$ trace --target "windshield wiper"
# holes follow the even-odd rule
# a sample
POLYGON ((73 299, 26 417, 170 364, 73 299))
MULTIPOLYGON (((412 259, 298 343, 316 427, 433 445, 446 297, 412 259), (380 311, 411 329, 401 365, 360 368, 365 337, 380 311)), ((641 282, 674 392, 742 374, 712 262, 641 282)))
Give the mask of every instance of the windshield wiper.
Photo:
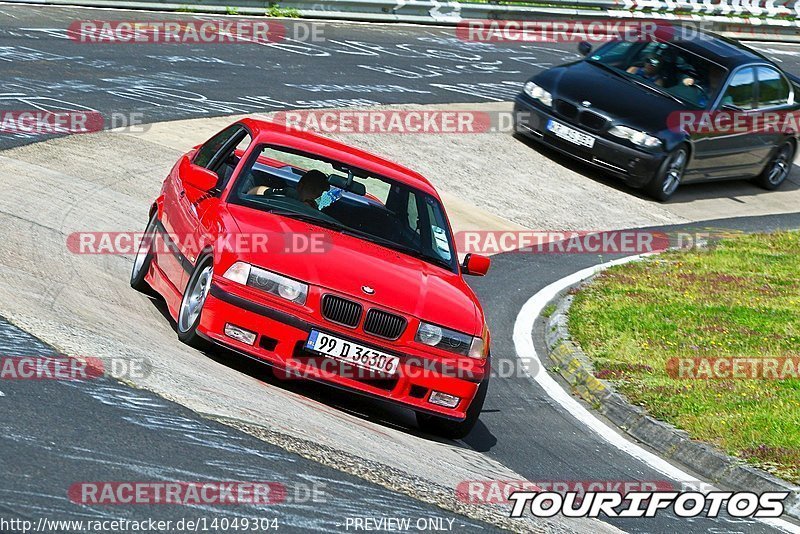
POLYGON ((658 86, 651 85, 632 77, 630 77, 631 81, 637 84, 653 91, 663 96, 669 97, 675 101, 680 104, 686 104, 682 100, 668 92, 662 88, 658 86))
POLYGON ((651 85, 632 76, 628 72, 623 72, 616 68, 593 59, 587 59, 586 61, 618 76, 629 81, 653 91, 661 95, 668 97, 681 104, 685 104, 686 103, 674 95, 657 86, 651 85))
POLYGON ((388 240, 373 236, 366 236, 382 245, 397 251, 428 262, 433 263, 446 269, 452 271, 452 265, 442 258, 430 255, 421 250, 388 240))
POLYGON ((602 68, 607 71, 612 73, 624 79, 628 79, 628 77, 626 76, 616 68, 601 62, 601 61, 593 59, 587 59, 586 61, 591 64, 602 68))
POLYGON ((304 222, 308 222, 316 225, 336 230, 345 230, 349 228, 340 223, 334 222, 324 218, 308 214, 285 210, 268 210, 268 213, 272 214, 296 219, 304 222))
POLYGON ((418 249, 411 247, 358 230, 342 224, 308 214, 301 213, 284 210, 270 210, 269 213, 292 218, 331 229, 350 236, 368 240, 384 247, 433 263, 446 269, 452 272, 452 265, 444 259, 429 255, 418 249))

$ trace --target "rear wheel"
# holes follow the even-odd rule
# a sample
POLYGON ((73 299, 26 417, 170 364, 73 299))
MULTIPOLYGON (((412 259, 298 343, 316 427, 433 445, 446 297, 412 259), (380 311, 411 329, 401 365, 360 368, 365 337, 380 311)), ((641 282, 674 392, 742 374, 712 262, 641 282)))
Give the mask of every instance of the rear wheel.
POLYGON ((152 294, 153 291, 145 279, 151 265, 153 257, 152 247, 157 218, 157 213, 154 212, 149 221, 145 230, 143 238, 136 255, 131 273, 130 284, 132 288, 146 294, 152 294))
POLYGON ((208 344, 197 332, 205 302, 210 290, 213 272, 213 262, 211 256, 206 256, 199 260, 187 283, 178 313, 177 328, 179 340, 191 346, 201 349, 207 348, 208 344))
POLYGON ((669 155, 663 162, 652 181, 648 184, 647 189, 648 194, 660 201, 666 201, 673 195, 681 183, 686 166, 688 162, 688 149, 685 147, 680 147, 669 155))
POLYGON ((772 159, 763 172, 754 181, 760 186, 769 190, 775 190, 782 184, 789 175, 792 167, 795 153, 794 143, 788 142, 779 147, 772 159))
POLYGON ((417 423, 420 429, 427 433, 450 439, 461 439, 467 436, 472 430, 477 423, 484 404, 488 388, 488 377, 480 383, 475 397, 467 410, 466 417, 463 421, 455 421, 419 412, 416 413, 416 417, 417 423))

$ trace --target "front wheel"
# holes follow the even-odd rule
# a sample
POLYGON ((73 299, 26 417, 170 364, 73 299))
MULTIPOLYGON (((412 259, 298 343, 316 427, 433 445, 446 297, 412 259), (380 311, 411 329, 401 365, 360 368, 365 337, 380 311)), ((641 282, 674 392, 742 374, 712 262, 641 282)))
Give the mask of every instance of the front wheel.
POLYGON ((152 290, 146 281, 145 278, 150 268, 153 258, 153 247, 154 235, 158 213, 154 212, 149 221, 145 230, 143 238, 136 255, 131 273, 130 284, 133 289, 146 294, 151 294, 152 290))
POLYGON ((213 262, 211 256, 207 256, 199 260, 187 283, 178 313, 177 324, 178 340, 196 348, 203 349, 209 344, 197 333, 197 328, 200 322, 204 305, 210 290, 213 272, 213 262))
POLYGON ((785 180, 789 176, 793 162, 795 153, 794 143, 788 142, 778 148, 770 162, 762 173, 755 179, 755 183, 764 188, 770 190, 776 190, 785 180))
POLYGON ((420 429, 427 433, 450 439, 461 439, 467 436, 472 430, 477 423, 484 404, 488 389, 488 377, 480 383, 475 396, 466 413, 466 418, 462 421, 455 421, 419 412, 416 413, 416 417, 417 423, 420 429))
POLYGON ((685 147, 680 147, 668 156, 661 165, 652 181, 648 184, 647 189, 648 194, 660 201, 666 201, 673 195, 681 183, 688 160, 688 149, 685 147))

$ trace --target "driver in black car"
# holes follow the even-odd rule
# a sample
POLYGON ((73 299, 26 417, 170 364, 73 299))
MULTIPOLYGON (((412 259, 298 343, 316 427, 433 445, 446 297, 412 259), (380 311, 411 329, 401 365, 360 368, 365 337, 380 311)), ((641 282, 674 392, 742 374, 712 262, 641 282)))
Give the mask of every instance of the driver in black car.
POLYGON ((249 190, 247 194, 254 195, 270 195, 275 194, 288 196, 296 199, 315 209, 318 209, 316 199, 329 189, 328 177, 321 171, 312 169, 306 172, 300 179, 297 184, 296 189, 284 188, 277 189, 266 186, 258 186, 249 190))
POLYGON ((655 57, 649 57, 645 62, 643 67, 632 66, 627 69, 627 72, 645 79, 657 85, 662 86, 664 85, 664 79, 660 72, 661 66, 661 62, 659 58, 655 57))

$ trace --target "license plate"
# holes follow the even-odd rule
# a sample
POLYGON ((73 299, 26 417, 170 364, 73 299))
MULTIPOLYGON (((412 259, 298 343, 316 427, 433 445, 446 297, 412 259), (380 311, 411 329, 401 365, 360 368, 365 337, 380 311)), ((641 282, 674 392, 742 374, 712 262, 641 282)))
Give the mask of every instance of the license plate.
POLYGON ((595 142, 595 138, 591 136, 578 131, 570 127, 550 119, 547 124, 547 130, 551 132, 558 137, 577 145, 592 148, 595 142))
POLYGON ((365 369, 387 374, 394 374, 399 366, 399 358, 338 337, 314 330, 312 330, 306 344, 306 349, 352 364, 365 369))

